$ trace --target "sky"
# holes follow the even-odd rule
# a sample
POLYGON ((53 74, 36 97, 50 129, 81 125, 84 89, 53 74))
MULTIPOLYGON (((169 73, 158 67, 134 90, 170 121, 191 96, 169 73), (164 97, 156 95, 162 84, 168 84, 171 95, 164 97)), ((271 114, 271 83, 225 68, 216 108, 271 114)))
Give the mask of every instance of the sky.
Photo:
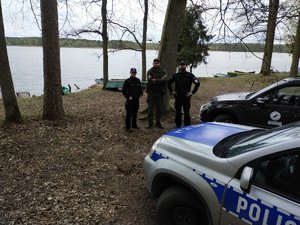
MULTIPOLYGON (((23 4, 23 0, 1 0, 6 37, 41 37, 40 22, 40 10, 38 0, 32 0, 37 3, 30 5, 28 0, 23 4)), ((59 14, 59 22, 60 36, 65 37, 74 30, 86 27, 90 24, 93 19, 97 19, 95 15, 101 16, 101 8, 94 5, 91 7, 81 4, 72 4, 67 11, 64 4, 59 4, 58 12, 59 14), (66 15, 68 13, 68 19, 66 22, 66 15)), ((138 3, 138 0, 108 0, 108 16, 122 24, 137 31, 136 33, 138 37, 141 37, 142 29, 143 11, 138 3), (115 13, 112 15, 112 11, 115 13)), ((164 18, 168 0, 159 0, 154 10, 149 4, 148 35, 148 39, 154 42, 158 42, 160 39, 164 18)), ((120 31, 116 31, 116 29, 109 29, 110 40, 121 38, 122 33, 120 31)), ((84 35, 79 38, 95 39, 99 39, 99 37, 91 35, 87 36, 84 35)), ((69 0, 70 3, 79 3, 81 0, 69 0)), ((92 28, 99 29, 98 23, 92 28)), ((128 35, 125 39, 131 39, 128 35)))
MULTIPOLYGON (((41 33, 39 0, 31 0, 33 4, 29 4, 30 0, 1 0, 6 37, 40 37, 41 33)), ((69 35, 76 30, 89 27, 98 30, 101 28, 99 20, 101 16, 101 8, 95 5, 89 6, 81 2, 88 2, 91 0, 68 0, 69 6, 67 9, 65 4, 59 4, 58 10, 59 14, 59 26, 61 38, 74 37, 69 35), (98 21, 92 25, 91 21, 98 21)), ((114 21, 135 31, 138 40, 142 41, 143 13, 139 1, 143 2, 143 0, 108 0, 108 17, 114 21)), ((148 34, 148 41, 155 43, 160 41, 165 14, 167 7, 168 0, 150 0, 149 1, 148 34), (155 9, 150 3, 155 1, 155 9)), ((209 33, 215 35, 214 41, 218 41, 218 35, 224 30, 219 27, 221 23, 217 15, 216 18, 213 10, 203 14, 203 19, 209 33)), ((123 36, 121 29, 109 26, 109 39, 112 40, 135 40, 128 33, 123 36)), ((89 35, 82 35, 74 38, 81 38, 97 40, 102 39, 94 33, 89 35)), ((227 17, 231 30, 238 29, 240 26, 227 15, 227 17)), ((230 41, 229 36, 231 35, 231 41, 239 41, 227 30, 227 42, 230 41)), ((209 5, 219 7, 219 0, 210 0, 209 5)), ((245 42, 257 42, 256 38, 250 36, 245 42)), ((67 0, 57 0, 64 3, 67 0)))

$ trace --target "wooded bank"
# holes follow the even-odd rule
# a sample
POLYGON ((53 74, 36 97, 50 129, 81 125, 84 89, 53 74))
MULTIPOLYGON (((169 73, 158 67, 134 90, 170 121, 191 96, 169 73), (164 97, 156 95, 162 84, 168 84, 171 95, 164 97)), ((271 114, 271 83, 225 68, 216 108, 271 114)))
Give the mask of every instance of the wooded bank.
MULTIPOLYGON (((254 43, 247 43, 246 45, 241 43, 213 43, 208 46, 211 51, 221 51, 244 52, 244 51, 251 52, 249 51, 258 52, 263 52, 264 48, 264 44, 254 43)), ((95 40, 79 39, 60 39, 60 47, 91 48, 97 48, 102 47, 102 41, 95 40)), ((42 39, 38 37, 23 37, 19 38, 15 37, 7 37, 6 42, 8 46, 42 46, 42 39)), ((139 48, 138 44, 134 42, 130 41, 111 40, 109 43, 109 48, 118 49, 134 49, 138 50, 139 48)), ((275 44, 273 49, 275 53, 276 52, 289 53, 290 51, 286 45, 282 44, 275 44)), ((158 50, 159 46, 159 43, 147 43, 147 49, 152 50, 158 50)))

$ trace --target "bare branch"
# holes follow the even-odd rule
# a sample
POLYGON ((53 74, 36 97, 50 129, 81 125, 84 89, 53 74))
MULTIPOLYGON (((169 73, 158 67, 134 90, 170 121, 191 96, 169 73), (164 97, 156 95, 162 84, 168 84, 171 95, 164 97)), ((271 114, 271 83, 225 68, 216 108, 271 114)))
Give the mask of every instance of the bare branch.
POLYGON ((129 29, 129 28, 118 23, 117 22, 109 21, 110 24, 112 24, 116 25, 120 27, 124 30, 123 33, 122 37, 126 32, 127 32, 131 34, 136 42, 140 47, 142 47, 141 43, 139 41, 136 36, 134 32, 136 32, 129 29))
POLYGON ((42 30, 38 21, 39 21, 36 14, 34 9, 32 0, 29 0, 30 5, 31 9, 32 12, 37 25, 40 31, 42 30))

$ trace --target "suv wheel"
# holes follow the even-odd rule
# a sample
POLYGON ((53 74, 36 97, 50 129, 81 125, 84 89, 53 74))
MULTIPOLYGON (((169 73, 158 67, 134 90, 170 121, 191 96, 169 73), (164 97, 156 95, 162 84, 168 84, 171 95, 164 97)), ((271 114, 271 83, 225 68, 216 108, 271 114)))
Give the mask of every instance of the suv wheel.
POLYGON ((237 122, 234 117, 229 115, 223 114, 224 115, 219 115, 214 118, 213 121, 218 122, 233 123, 237 123, 237 122))
POLYGON ((157 204, 156 214, 159 222, 162 225, 197 225, 201 224, 203 225, 208 224, 208 219, 205 213, 201 203, 195 195, 188 190, 182 187, 178 186, 174 186, 165 190, 160 197, 157 204))

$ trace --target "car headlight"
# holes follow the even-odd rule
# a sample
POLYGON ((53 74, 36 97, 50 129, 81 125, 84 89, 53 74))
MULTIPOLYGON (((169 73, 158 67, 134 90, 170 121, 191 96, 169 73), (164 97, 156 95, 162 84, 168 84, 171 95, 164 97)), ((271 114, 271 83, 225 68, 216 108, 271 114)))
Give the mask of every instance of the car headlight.
POLYGON ((152 160, 157 161, 153 159, 156 158, 157 153, 156 152, 158 146, 162 138, 161 136, 160 138, 156 140, 151 149, 148 155, 149 155, 149 156, 152 160))
POLYGON ((160 138, 156 140, 151 149, 151 153, 156 149, 158 145, 162 138, 161 136, 160 138))
POLYGON ((201 112, 206 110, 212 106, 212 103, 210 102, 208 103, 207 103, 201 106, 200 110, 200 114, 201 112))

